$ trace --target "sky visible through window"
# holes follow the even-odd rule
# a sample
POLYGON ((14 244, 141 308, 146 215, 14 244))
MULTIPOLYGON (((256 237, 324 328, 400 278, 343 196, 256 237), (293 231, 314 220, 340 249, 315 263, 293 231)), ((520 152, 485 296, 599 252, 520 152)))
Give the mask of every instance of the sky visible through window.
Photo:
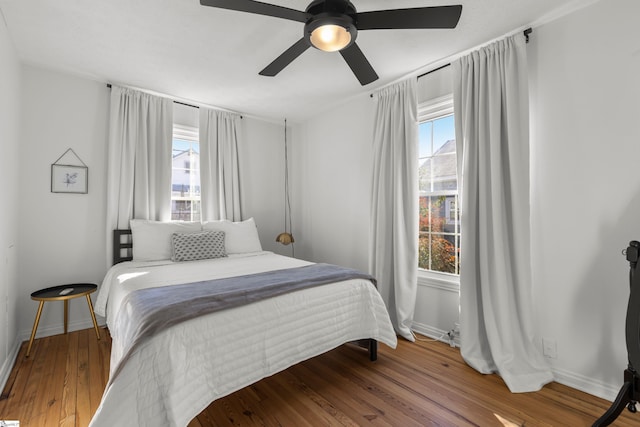
POLYGON ((181 140, 183 139, 174 138, 172 146, 173 146, 173 154, 174 156, 183 152, 188 151, 191 145, 193 144, 193 149, 194 153, 199 153, 199 144, 195 143, 194 145, 192 141, 181 140))
POLYGON ((447 141, 455 139, 454 116, 450 115, 436 120, 421 123, 419 127, 419 158, 423 158, 431 155, 439 150, 447 141), (433 130, 433 152, 431 152, 431 133, 433 130))

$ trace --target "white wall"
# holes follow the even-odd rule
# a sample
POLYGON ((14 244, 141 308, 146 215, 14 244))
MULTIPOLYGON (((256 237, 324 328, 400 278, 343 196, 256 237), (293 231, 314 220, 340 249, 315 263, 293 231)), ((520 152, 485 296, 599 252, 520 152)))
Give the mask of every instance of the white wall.
POLYGON ((19 348, 17 312, 16 302, 18 297, 17 264, 17 252, 18 234, 17 230, 19 193, 18 188, 20 137, 20 65, 3 20, 0 14, 0 147, 2 151, 0 158, 0 182, 4 183, 3 187, 2 208, 0 212, 0 389, 2 389, 13 365, 13 361, 19 348))
MULTIPOLYGON (((612 400, 621 384, 626 361, 624 322, 628 292, 628 265, 621 253, 631 239, 640 239, 640 123, 640 42, 635 33, 640 9, 638 0, 617 0, 600 2, 534 29, 528 49, 531 82, 532 240, 534 300, 541 336, 557 342, 557 358, 549 360, 559 381, 612 400)), ((300 125, 296 144, 295 199, 298 216, 294 216, 302 256, 315 261, 327 261, 366 269, 369 216, 373 100, 363 96, 300 125)), ((449 329, 458 316, 458 297, 455 286, 425 286, 419 286, 416 319, 421 329, 432 332, 449 329)))
POLYGON ((532 241, 533 275, 541 335, 557 342, 557 359, 549 359, 559 380, 584 386, 588 391, 612 399, 622 383, 622 373, 627 364, 624 330, 628 293, 628 264, 621 252, 634 239, 640 240, 640 81, 640 40, 637 36, 640 3, 636 0, 616 0, 599 2, 534 30, 528 50, 530 68, 532 132, 532 241))
POLYGON ((371 177, 373 164, 372 141, 373 128, 371 120, 375 101, 366 94, 351 102, 340 106, 296 127, 293 140, 293 164, 291 170, 294 212, 294 236, 296 240, 296 256, 313 261, 339 264, 368 271, 368 259, 371 187, 371 177))
MULTIPOLYGON (((38 304, 30 299, 30 293, 41 288, 67 283, 82 282, 100 283, 106 269, 106 235, 105 231, 107 138, 109 90, 105 84, 28 65, 22 65, 22 106, 20 166, 18 175, 20 198, 18 265, 19 291, 18 300, 20 333, 23 339, 28 338, 38 304), (50 180, 51 166, 68 148, 72 148, 88 167, 88 194, 71 194, 51 193, 50 180)), ((37 337, 61 332, 63 328, 63 303, 45 303, 37 337)), ((69 325, 71 330, 92 326, 87 305, 84 299, 72 299, 69 304, 69 325)), ((72 156, 66 155, 66 163, 81 164, 72 156)))
POLYGON ((198 128, 199 124, 199 109, 195 107, 178 103, 173 103, 173 119, 174 123, 180 125, 194 128, 198 128))
MULTIPOLYGON (((253 118, 243 117, 239 150, 240 162, 240 176, 242 195, 242 205, 244 218, 254 217, 259 231, 259 235, 263 249, 286 255, 291 255, 290 248, 275 242, 276 236, 284 231, 284 123, 280 124, 263 121, 253 118)), ((292 132, 289 128, 288 135, 292 132)))

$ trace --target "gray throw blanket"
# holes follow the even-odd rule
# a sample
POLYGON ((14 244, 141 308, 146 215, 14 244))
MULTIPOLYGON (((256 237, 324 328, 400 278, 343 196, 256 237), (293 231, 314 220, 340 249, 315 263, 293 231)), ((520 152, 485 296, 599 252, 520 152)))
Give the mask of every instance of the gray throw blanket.
POLYGON ((109 384, 113 381, 131 355, 143 341, 151 337, 156 333, 181 322, 210 313, 251 303, 292 292, 325 284, 359 278, 369 280, 376 286, 376 281, 372 276, 354 269, 328 264, 319 263, 301 267, 277 270, 254 274, 176 285, 136 290, 126 296, 120 309, 119 316, 129 316, 125 321, 120 321, 119 325, 127 325, 120 338, 128 344, 117 367, 110 377, 109 384))

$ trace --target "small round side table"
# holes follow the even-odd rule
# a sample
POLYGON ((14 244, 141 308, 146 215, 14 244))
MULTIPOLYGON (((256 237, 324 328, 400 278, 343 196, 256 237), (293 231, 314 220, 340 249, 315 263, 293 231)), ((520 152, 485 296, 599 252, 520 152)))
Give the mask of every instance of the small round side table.
POLYGON ((100 335, 99 330, 94 313, 93 306, 91 301, 90 294, 96 291, 98 285, 89 283, 76 283, 72 284, 61 285, 47 288, 36 291, 31 294, 31 299, 39 301, 39 305, 26 354, 28 358, 30 353, 42 311, 45 302, 50 301, 64 301, 64 333, 67 334, 68 316, 68 301, 71 299, 86 296, 89 309, 91 315, 98 340, 100 339, 100 335))

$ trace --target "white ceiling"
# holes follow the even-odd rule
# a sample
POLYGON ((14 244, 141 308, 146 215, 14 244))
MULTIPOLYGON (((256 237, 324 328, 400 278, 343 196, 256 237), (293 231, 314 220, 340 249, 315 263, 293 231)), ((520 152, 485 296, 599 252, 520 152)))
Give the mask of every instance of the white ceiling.
MULTIPOLYGON (((0 0, 0 9, 19 57, 25 62, 98 80, 144 89, 196 104, 208 105, 269 119, 300 121, 339 102, 376 89, 418 70, 424 70, 442 60, 529 25, 590 0, 351 0, 358 11, 459 4, 463 5, 462 15, 456 30, 371 30, 359 32, 357 42, 381 79, 362 87, 339 54, 309 49, 275 77, 260 77, 257 73, 302 36, 302 23, 270 17, 201 6, 198 0, 0 0)), ((270 3, 304 11, 310 0, 274 0, 270 3)))

